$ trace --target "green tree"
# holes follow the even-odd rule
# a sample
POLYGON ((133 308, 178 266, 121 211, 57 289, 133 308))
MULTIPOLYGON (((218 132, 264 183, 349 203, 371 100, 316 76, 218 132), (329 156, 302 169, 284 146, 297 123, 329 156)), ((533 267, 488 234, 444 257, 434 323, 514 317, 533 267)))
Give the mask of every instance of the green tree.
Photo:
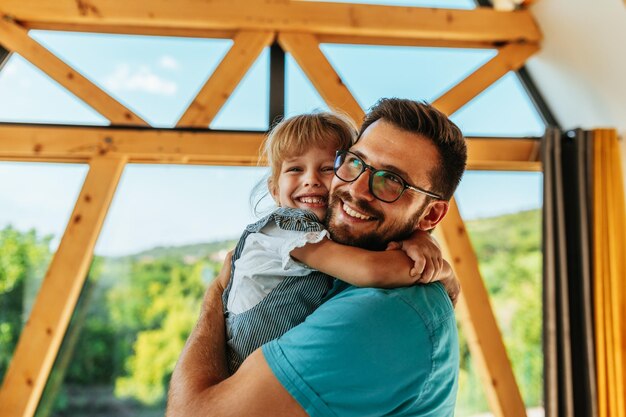
POLYGON ((136 264, 128 287, 111 289, 110 297, 112 318, 131 334, 133 342, 125 363, 125 374, 116 379, 115 394, 122 397, 130 397, 149 405, 156 404, 163 401, 169 380, 177 359, 191 330, 197 319, 205 287, 202 281, 203 269, 212 267, 203 261, 189 266, 173 260, 159 260, 136 264), (130 293, 138 297, 130 303, 126 302, 123 306, 117 302, 121 297, 127 300, 130 293))
POLYGON ((52 236, 38 236, 35 230, 21 232, 8 225, 0 231, 0 378, 5 374, 30 307, 29 295, 26 286, 30 282, 32 287, 37 287, 43 277, 51 256, 49 247, 52 236))
MULTIPOLYGON (((526 405, 534 407, 543 403, 543 356, 541 340, 542 328, 542 309, 541 300, 542 294, 541 213, 538 209, 524 212, 468 222, 468 229, 473 245, 478 257, 481 273, 490 295, 490 300, 493 307, 516 378, 526 405)), ((487 405, 482 389, 478 389, 479 380, 472 365, 466 342, 461 336, 461 372, 459 401, 468 412, 459 414, 464 415, 487 410, 487 405)))

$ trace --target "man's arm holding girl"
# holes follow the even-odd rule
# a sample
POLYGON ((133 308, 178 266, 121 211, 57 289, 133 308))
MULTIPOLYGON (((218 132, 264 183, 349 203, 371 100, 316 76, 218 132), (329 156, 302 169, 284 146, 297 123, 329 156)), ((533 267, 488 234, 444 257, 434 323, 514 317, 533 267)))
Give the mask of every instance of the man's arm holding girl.
POLYGON ((226 356, 225 328, 222 301, 222 294, 230 275, 230 256, 228 256, 219 275, 206 292, 199 320, 188 339, 176 366, 171 379, 166 412, 166 417, 227 416, 286 416, 303 417, 307 415, 301 407, 283 387, 271 371, 260 350, 255 351, 251 356, 247 358, 237 372, 229 378, 226 356))

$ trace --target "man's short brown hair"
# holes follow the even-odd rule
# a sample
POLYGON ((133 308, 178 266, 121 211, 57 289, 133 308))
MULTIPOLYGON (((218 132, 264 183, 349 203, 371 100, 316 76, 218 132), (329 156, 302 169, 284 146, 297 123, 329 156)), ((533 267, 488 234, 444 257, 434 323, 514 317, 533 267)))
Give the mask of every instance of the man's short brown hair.
POLYGON ((444 200, 450 200, 459 184, 466 166, 467 156, 467 150, 465 140, 461 131, 448 117, 432 106, 426 103, 406 99, 386 98, 378 101, 367 113, 359 132, 358 139, 370 125, 381 119, 400 129, 423 136, 434 144, 438 151, 440 159, 436 169, 430 173, 431 191, 440 194, 444 200))

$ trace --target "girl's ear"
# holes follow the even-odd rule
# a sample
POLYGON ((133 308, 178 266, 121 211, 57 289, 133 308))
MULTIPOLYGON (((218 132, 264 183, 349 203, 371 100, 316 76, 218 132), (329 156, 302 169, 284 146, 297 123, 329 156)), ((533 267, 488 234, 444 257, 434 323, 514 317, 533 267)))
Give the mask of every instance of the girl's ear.
POLYGON ((280 207, 279 192, 278 187, 274 185, 273 179, 269 178, 268 177, 267 183, 270 194, 278 207, 280 207))

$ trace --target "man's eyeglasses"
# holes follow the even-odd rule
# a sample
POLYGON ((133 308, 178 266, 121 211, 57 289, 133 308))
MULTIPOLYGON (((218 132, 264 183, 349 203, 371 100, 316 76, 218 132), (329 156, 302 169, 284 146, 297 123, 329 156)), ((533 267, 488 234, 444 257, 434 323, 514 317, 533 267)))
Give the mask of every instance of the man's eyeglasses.
POLYGON ((385 170, 379 170, 367 164, 357 155, 349 151, 337 151, 334 164, 334 172, 337 177, 343 181, 348 182, 352 182, 358 179, 365 170, 370 170, 371 174, 369 178, 369 192, 376 198, 384 202, 390 203, 394 202, 400 198, 406 189, 412 190, 440 200, 443 198, 439 195, 431 192, 408 184, 403 178, 392 172, 385 170))

